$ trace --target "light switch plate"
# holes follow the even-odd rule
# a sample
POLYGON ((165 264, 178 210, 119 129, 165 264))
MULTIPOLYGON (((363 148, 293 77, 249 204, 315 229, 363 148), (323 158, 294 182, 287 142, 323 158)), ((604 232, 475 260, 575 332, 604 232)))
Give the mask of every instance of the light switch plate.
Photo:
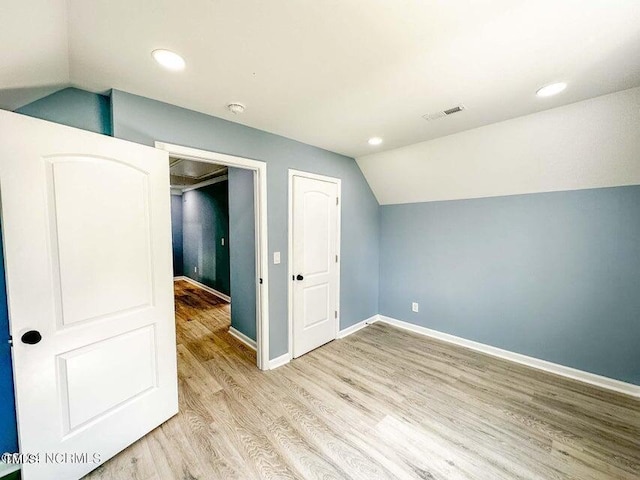
POLYGON ((276 264, 280 264, 281 262, 281 256, 280 252, 274 252, 273 255, 273 263, 276 264))
POLYGON ((412 305, 412 311, 417 313, 418 311, 419 313, 419 304, 415 302, 413 302, 412 305))

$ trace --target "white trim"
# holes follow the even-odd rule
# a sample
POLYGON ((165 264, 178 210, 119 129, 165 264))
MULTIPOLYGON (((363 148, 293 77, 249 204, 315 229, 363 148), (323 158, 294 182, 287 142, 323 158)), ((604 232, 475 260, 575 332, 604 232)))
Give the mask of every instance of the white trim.
POLYGON ((180 189, 183 193, 201 188, 207 186, 223 182, 228 180, 228 175, 224 174, 226 175, 219 176, 202 182, 187 186, 183 187, 177 187, 175 186, 171 188, 176 188, 180 189))
POLYGON ((262 370, 268 370, 270 365, 269 356, 269 266, 268 243, 267 198, 267 166, 265 162, 234 156, 155 141, 155 147, 169 152, 169 154, 180 158, 223 165, 250 170, 254 171, 254 199, 256 222, 256 272, 257 276, 256 283, 257 340, 257 366, 262 370), (258 278, 262 279, 262 283, 258 283, 258 278))
POLYGON ((272 370, 282 366, 290 362, 291 360, 291 356, 288 352, 276 358, 269 361, 269 369, 272 370))
POLYGON ((342 183, 340 178, 323 175, 289 168, 291 169, 288 169, 289 177, 295 176, 299 176, 307 178, 326 182, 331 183, 342 183))
POLYGON ((250 348, 256 351, 256 341, 252 339, 232 326, 229 326, 229 334, 250 348))
POLYGON ((351 326, 346 328, 339 331, 336 338, 341 339, 346 337, 368 326, 373 323, 377 322, 379 319, 379 315, 375 315, 371 317, 361 321, 351 326))
POLYGON ((342 257, 341 252, 341 213, 342 207, 341 184, 341 179, 289 168, 288 173, 288 267, 287 280, 288 290, 288 352, 292 359, 293 355, 293 285, 291 279, 294 274, 293 269, 293 177, 298 176, 337 184, 338 207, 337 220, 337 253, 338 257, 337 268, 337 298, 337 317, 335 320, 335 331, 334 338, 338 338, 340 327, 341 308, 340 297, 340 286, 342 257))
POLYGON ((186 276, 177 276, 179 277, 174 277, 174 281, 178 280, 182 280, 187 282, 212 294, 227 302, 231 303, 231 297, 208 286, 186 276))
POLYGON ((558 375, 605 389, 640 398, 640 385, 636 385, 546 361, 462 338, 385 316, 379 315, 378 321, 403 329, 483 353, 499 358, 558 375))

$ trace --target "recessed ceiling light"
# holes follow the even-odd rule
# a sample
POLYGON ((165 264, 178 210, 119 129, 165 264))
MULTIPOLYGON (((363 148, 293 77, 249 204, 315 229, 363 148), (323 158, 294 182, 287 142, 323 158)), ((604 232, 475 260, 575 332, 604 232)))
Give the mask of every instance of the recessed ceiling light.
POLYGON ((547 97, 555 95, 565 90, 567 86, 566 82, 557 82, 559 83, 554 83, 543 87, 536 91, 536 95, 540 97, 547 97))
POLYGON ((383 142, 382 138, 378 137, 373 137, 368 140, 368 142, 369 144, 375 146, 379 145, 383 142))
POLYGON ((153 59, 162 66, 168 69, 176 71, 183 70, 186 64, 183 58, 179 55, 171 51, 163 49, 157 49, 152 52, 153 59))
POLYGON ((227 108, 234 114, 240 114, 244 112, 246 108, 245 105, 235 102, 227 105, 227 108))

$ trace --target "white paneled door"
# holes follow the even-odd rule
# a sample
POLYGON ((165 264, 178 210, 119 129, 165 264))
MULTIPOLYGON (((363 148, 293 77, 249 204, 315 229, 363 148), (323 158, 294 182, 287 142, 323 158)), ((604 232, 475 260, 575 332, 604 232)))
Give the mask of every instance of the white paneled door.
POLYGON ((305 176, 294 174, 292 178, 292 208, 291 213, 292 227, 292 314, 293 358, 298 357, 336 338, 338 329, 339 249, 339 180, 316 176, 305 176))
POLYGON ((13 342, 13 358, 20 451, 32 460, 22 463, 23 480, 78 479, 178 412, 175 331, 173 304, 168 166, 167 152, 7 112, 0 111, 0 187, 10 325, 13 342))

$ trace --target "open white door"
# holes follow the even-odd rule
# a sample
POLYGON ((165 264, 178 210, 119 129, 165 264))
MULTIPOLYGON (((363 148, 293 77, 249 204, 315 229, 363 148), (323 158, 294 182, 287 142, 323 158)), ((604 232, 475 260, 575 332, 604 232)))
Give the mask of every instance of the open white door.
POLYGON ((13 356, 20 453, 37 455, 33 463, 23 463, 23 480, 78 479, 178 412, 177 381, 171 262, 170 202, 167 152, 11 113, 0 111, 0 189, 10 327, 14 345, 13 356))
POLYGON ((340 207, 339 203, 340 187, 340 180, 316 175, 292 172, 291 186, 292 190, 291 220, 292 240, 291 252, 292 296, 293 358, 298 357, 336 338, 338 329, 339 265, 339 231, 340 207))

